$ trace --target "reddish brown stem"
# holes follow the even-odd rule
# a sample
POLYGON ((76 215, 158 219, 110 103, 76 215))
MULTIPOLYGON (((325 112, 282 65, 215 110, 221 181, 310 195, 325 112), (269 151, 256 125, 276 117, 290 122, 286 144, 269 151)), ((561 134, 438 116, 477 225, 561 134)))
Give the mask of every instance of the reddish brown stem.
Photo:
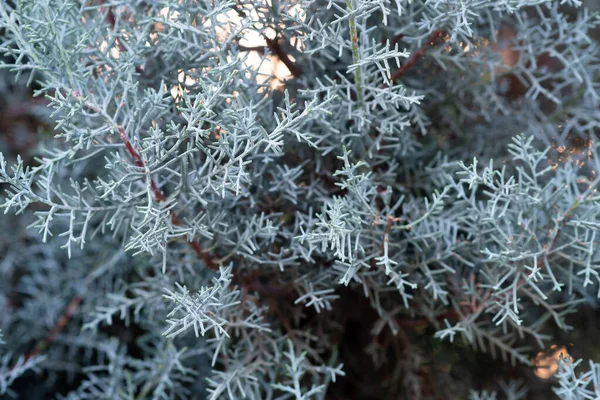
MULTIPOLYGON (((42 340, 38 342, 33 350, 26 355, 24 363, 45 351, 54 341, 57 335, 65 328, 72 316, 74 314, 82 300, 82 298, 78 296, 74 296, 64 312, 60 317, 51 332, 42 340)), ((14 364, 10 369, 11 371, 17 366, 14 364)))
MULTIPOLYGON (((140 153, 136 150, 127 136, 125 131, 120 125, 118 129, 120 137, 124 144, 127 151, 132 159, 133 163, 138 167, 145 168, 145 164, 140 153)), ((202 259, 211 270, 218 270, 218 264, 211 256, 206 253, 198 242, 192 240, 187 242, 200 259, 202 259)), ((164 202, 166 198, 160 189, 152 178, 150 178, 150 184, 154 199, 158 202, 164 202)), ((115 27, 116 19, 111 6, 109 7, 107 13, 106 20, 113 30, 115 27)), ((171 210, 169 212, 172 223, 179 226, 181 225, 181 221, 175 212, 171 210)), ((120 51, 126 52, 125 46, 120 41, 119 37, 116 37, 116 41, 120 51)), ((138 73, 143 72, 139 66, 135 68, 138 73)), ((105 0, 99 0, 103 4, 105 0)))
MULTIPOLYGON (((130 156, 134 164, 138 167, 145 168, 145 164, 140 153, 135 148, 127 136, 125 131, 120 125, 118 128, 119 135, 125 146, 126 150, 130 156)), ((203 260, 208 267, 212 270, 218 270, 218 264, 213 257, 206 253, 198 242, 192 240, 187 242, 189 245, 199 258, 203 260)), ((166 198, 154 180, 150 177, 150 187, 155 201, 159 202, 164 202, 166 198)), ((171 209, 169 213, 171 221, 174 225, 181 226, 182 224, 177 214, 171 209)))
POLYGON ((391 45, 393 46, 397 43, 404 38, 405 35, 403 34, 398 34, 394 36, 390 42, 391 45))
MULTIPOLYGON (((397 218, 390 216, 388 216, 385 230, 382 242, 380 248, 380 256, 381 258, 384 254, 384 247, 386 242, 389 242, 389 234, 390 234, 393 223, 398 221, 402 218, 397 218)), ((375 269, 376 267, 376 260, 372 259, 370 263, 371 268, 375 269)), ((377 220, 375 221, 379 221, 379 216, 376 216, 377 220)))
POLYGON ((427 50, 435 44, 436 39, 444 36, 446 32, 442 29, 438 29, 431 35, 425 44, 415 52, 411 56, 399 69, 395 71, 391 78, 391 81, 394 82, 401 78, 413 65, 425 55, 427 50))
MULTIPOLYGON (((145 164, 143 161, 141 156, 138 151, 134 148, 132 144, 128 138, 123 128, 119 126, 118 129, 120 138, 124 142, 126 149, 133 161, 136 166, 141 168, 145 168, 145 164)), ((156 184, 153 179, 150 179, 151 189, 154 197, 157 202, 162 202, 166 200, 166 198, 156 184)))

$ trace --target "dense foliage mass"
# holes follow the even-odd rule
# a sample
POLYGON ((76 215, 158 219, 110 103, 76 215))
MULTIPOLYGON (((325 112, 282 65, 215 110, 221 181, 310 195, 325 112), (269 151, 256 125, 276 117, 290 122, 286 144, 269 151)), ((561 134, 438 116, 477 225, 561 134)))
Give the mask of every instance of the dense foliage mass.
POLYGON ((0 147, 1 220, 0 249, 0 397, 75 399, 514 399, 539 398, 600 399, 600 365, 593 363, 598 348, 579 348, 574 335, 588 332, 600 294, 600 196, 596 193, 600 182, 600 51, 592 35, 600 23, 597 13, 579 0, 13 0, 0 2, 2 120, 0 147), (553 377, 537 378, 531 359, 551 346, 572 343, 553 377))

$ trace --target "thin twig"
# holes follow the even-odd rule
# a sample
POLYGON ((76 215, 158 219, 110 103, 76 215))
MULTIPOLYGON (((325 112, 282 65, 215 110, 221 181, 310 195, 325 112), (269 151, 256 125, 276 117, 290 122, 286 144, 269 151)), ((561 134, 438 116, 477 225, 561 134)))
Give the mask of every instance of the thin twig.
MULTIPOLYGON (((135 148, 129 139, 123 127, 121 126, 117 126, 119 136, 124 144, 127 152, 130 156, 133 162, 137 167, 145 169, 146 166, 140 153, 135 148)), ((200 259, 202 259, 209 268, 214 271, 218 270, 219 264, 216 259, 207 253, 198 242, 193 240, 187 242, 200 259)), ((165 201, 167 199, 162 192, 154 180, 150 176, 150 188, 156 202, 160 203, 165 201)), ((169 210, 171 221, 174 225, 181 226, 182 222, 178 216, 173 210, 169 210)), ((100 113, 103 111, 88 101, 84 101, 84 105, 94 111, 100 113)), ((74 98, 78 100, 82 100, 78 91, 74 91, 73 94, 74 98)))
MULTIPOLYGON (((262 30, 255 28, 265 40, 267 46, 273 54, 277 56, 284 64, 288 69, 292 75, 296 78, 302 76, 302 70, 292 61, 290 57, 281 46, 279 38, 270 39, 262 30)), ((245 18, 248 16, 245 12, 234 6, 232 8, 241 18, 245 18)))
MULTIPOLYGON (((146 168, 145 164, 140 153, 134 148, 125 131, 120 125, 118 128, 120 138, 125 145, 125 147, 135 165, 141 168, 146 168)), ((204 261, 208 268, 212 270, 218 270, 218 264, 213 257, 206 253, 197 241, 191 240, 193 241, 188 241, 188 243, 197 256, 204 261)), ((156 183, 151 177, 150 180, 150 188, 155 200, 159 203, 164 202, 166 198, 156 183)), ((174 225, 181 226, 182 222, 178 216, 173 210, 169 210, 171 221, 174 225)))
POLYGON ((436 39, 444 36, 446 32, 442 29, 438 29, 431 35, 425 44, 414 53, 411 56, 399 69, 395 71, 391 78, 391 81, 394 82, 401 78, 413 65, 425 55, 427 50, 435 44, 436 39))
MULTIPOLYGON (((82 298, 78 296, 74 296, 67 307, 64 313, 60 317, 54 327, 48 335, 37 343, 34 349, 27 354, 24 361, 25 362, 42 353, 53 343, 57 335, 65 328, 81 302, 82 298)), ((18 365, 14 363, 10 368, 11 371, 18 365)))
MULTIPOLYGON (((402 219, 400 217, 396 217, 388 216, 385 229, 384 234, 380 248, 380 252, 379 257, 383 257, 385 250, 385 246, 389 241, 389 235, 394 222, 398 222, 402 219)), ((376 258, 372 258, 370 262, 371 268, 375 269, 377 264, 376 263, 376 258)), ((378 223, 380 219, 379 215, 377 215, 374 224, 378 223)))

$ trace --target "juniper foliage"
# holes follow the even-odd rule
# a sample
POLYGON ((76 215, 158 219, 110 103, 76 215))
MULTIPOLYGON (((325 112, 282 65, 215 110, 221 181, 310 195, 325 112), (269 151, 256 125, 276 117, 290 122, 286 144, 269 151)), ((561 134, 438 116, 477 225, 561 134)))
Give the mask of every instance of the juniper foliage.
POLYGON ((5 335, 0 366, 0 394, 30 398, 90 399, 229 399, 422 398, 523 399, 550 390, 563 399, 597 399, 598 364, 582 374, 568 358, 561 361, 556 379, 543 383, 532 375, 531 357, 573 329, 575 313, 597 307, 600 290, 598 239, 600 224, 600 146, 596 138, 600 123, 599 48, 592 36, 600 21, 597 14, 579 0, 394 0, 207 0, 17 0, 0 2, 4 81, 11 79, 35 89, 23 106, 35 104, 39 131, 34 144, 4 144, 0 159, 3 258, 0 268, 0 326, 5 335), (286 79, 267 72, 276 60, 288 69, 286 79), (28 379, 42 380, 44 385, 26 385, 28 379))

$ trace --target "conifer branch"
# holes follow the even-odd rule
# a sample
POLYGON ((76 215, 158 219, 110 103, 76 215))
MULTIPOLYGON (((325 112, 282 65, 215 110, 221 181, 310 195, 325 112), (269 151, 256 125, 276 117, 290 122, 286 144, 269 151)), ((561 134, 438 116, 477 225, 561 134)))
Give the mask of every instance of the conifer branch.
MULTIPOLYGON (((145 169, 146 167, 141 155, 135 148, 129 139, 124 129, 120 126, 118 126, 119 137, 124 144, 127 152, 136 166, 145 169)), ((192 239, 191 241, 186 241, 199 258, 203 260, 210 269, 215 271, 218 270, 218 262, 211 256, 205 252, 200 243, 192 239)), ((166 200, 165 196, 152 178, 149 178, 152 193, 156 202, 160 203, 166 200)), ((173 210, 169 210, 169 214, 173 225, 181 226, 182 222, 178 216, 173 210)))

